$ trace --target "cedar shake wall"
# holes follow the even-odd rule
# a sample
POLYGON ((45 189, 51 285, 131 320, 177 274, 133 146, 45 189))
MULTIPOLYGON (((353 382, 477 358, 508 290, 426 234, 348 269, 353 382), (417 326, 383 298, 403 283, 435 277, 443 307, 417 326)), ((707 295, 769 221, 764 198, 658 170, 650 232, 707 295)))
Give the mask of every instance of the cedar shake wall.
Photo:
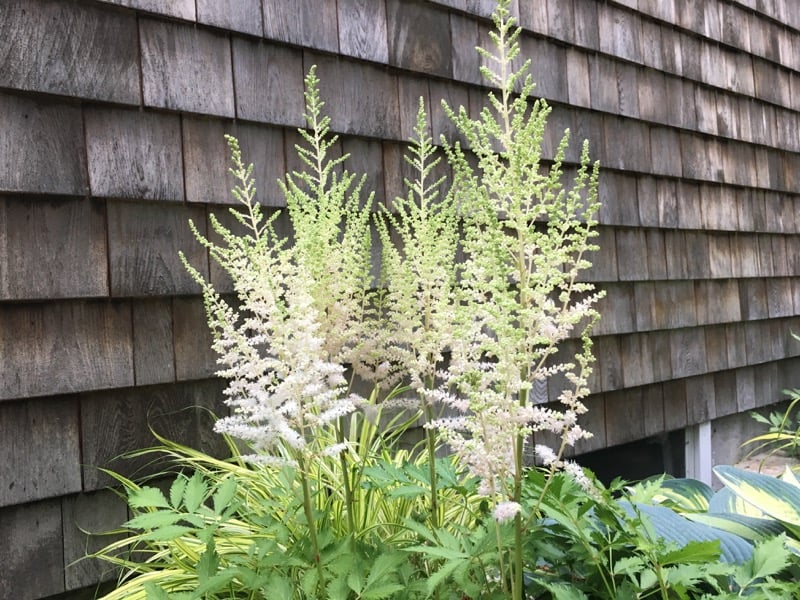
MULTIPOLYGON (((0 5, 0 540, 0 598, 38 599, 93 585, 102 575, 96 563, 70 564, 88 548, 80 529, 105 530, 125 520, 125 507, 105 488, 110 482, 96 467, 109 465, 130 474, 144 465, 112 461, 120 453, 153 443, 147 425, 186 443, 211 447, 218 443, 200 406, 223 411, 198 289, 179 262, 178 250, 224 290, 228 284, 188 229, 188 219, 207 232, 208 215, 231 204, 224 133, 236 134, 255 169, 262 204, 280 208, 282 199, 273 181, 298 163, 292 154, 302 120, 303 75, 317 63, 323 97, 343 152, 352 152, 351 169, 365 172, 380 204, 401 193, 404 141, 411 134, 420 94, 428 101, 433 136, 454 133, 439 105, 443 98, 476 114, 485 101, 474 46, 488 43, 490 0, 1 0, 0 5)), ((595 336, 598 359, 586 423, 595 436, 581 451, 614 445, 774 403, 784 387, 800 386, 800 345, 789 334, 800 329, 800 194, 800 9, 795 0, 517 0, 514 7, 524 31, 521 41, 540 94, 554 107, 545 151, 550 157, 565 127, 574 134, 568 160, 575 162, 583 137, 602 166, 599 250, 588 278, 607 290, 595 336)), ((555 389, 537 389, 540 401, 554 397, 555 389)))

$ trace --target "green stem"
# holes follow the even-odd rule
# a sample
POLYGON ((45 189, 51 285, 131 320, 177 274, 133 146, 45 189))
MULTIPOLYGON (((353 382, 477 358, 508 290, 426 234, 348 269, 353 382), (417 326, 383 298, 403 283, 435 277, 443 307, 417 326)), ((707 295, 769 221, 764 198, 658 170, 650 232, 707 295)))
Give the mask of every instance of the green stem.
MULTIPOLYGON (((344 486, 346 508, 349 531, 352 538, 356 536, 356 530, 354 518, 354 504, 349 471, 345 452, 340 452, 339 456, 342 473, 342 479, 344 486)), ((344 426, 344 417, 339 417, 337 427, 337 439, 340 444, 345 443, 344 426)))
MULTIPOLYGON (((519 512, 515 517, 514 523, 515 527, 515 534, 513 576, 512 595, 515 600, 522 600, 524 595, 523 590, 523 553, 522 549, 523 539, 522 535, 523 529, 522 515, 519 512)), ((514 455, 515 464, 514 483, 514 502, 521 505, 524 440, 524 435, 520 433, 517 436, 514 455)), ((528 400, 528 389, 523 389, 520 393, 519 399, 520 407, 524 409, 528 400)))
MULTIPOLYGON (((431 428, 426 428, 426 436, 431 494, 431 521, 433 529, 438 529, 440 526, 438 496, 436 481, 435 450, 436 452, 435 433, 431 428)), ((423 404, 425 416, 427 423, 433 422, 433 413, 431 405, 427 400, 423 400, 423 404)), ((433 389, 433 379, 431 376, 426 383, 428 389, 433 389)))
POLYGON ((304 508, 310 538, 313 552, 313 559, 318 572, 318 588, 324 590, 326 586, 324 573, 321 564, 321 558, 316 528, 316 524, 313 512, 312 502, 308 482, 307 472, 304 457, 300 454, 297 459, 300 472, 301 483, 303 492, 304 508))

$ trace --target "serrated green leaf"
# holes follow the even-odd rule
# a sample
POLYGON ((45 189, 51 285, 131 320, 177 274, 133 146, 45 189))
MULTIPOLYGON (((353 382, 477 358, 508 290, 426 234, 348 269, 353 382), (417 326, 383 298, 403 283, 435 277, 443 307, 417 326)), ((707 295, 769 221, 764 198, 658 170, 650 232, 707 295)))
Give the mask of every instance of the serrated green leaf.
POLYGON ((170 600, 169 594, 160 587, 155 584, 151 582, 147 582, 144 586, 146 596, 146 600, 170 600))
POLYGON ((145 536, 146 539, 154 541, 170 541, 196 530, 194 528, 180 525, 168 525, 154 530, 145 536))
POLYGON ((171 508, 163 493, 157 488, 147 486, 129 492, 128 504, 133 508, 171 508))
POLYGON ((370 568, 366 583, 366 588, 371 589, 377 583, 388 575, 394 574, 400 565, 404 563, 407 559, 405 555, 397 553, 398 554, 381 554, 372 564, 370 568))
POLYGON ((457 561, 451 561, 445 563, 442 567, 435 572, 428 578, 426 583, 427 591, 429 596, 433 594, 435 590, 461 566, 461 563, 457 561))
POLYGON ((758 579, 770 576, 775 575, 781 571, 789 564, 790 554, 784 545, 784 536, 778 536, 767 540, 755 546, 752 562, 753 568, 753 578, 758 579))
POLYGON ((413 546, 405 548, 405 550, 419 552, 428 556, 450 560, 464 559, 469 556, 462 551, 438 546, 413 546))
POLYGON ((404 589, 405 586, 398 584, 384 584, 369 588, 362 593, 361 597, 365 600, 380 600, 391 597, 398 592, 404 589))
POLYGON ((553 600, 587 600, 585 593, 576 586, 570 585, 563 583, 548 583, 544 587, 552 593, 553 600))
POLYGON ((184 490, 186 486, 186 479, 182 476, 178 476, 173 482, 170 488, 170 503, 175 510, 180 507, 182 501, 184 490))
POLYGON ((346 580, 348 586, 351 590, 357 594, 361 593, 364 587, 364 579, 361 573, 357 571, 353 571, 347 575, 346 580))
POLYGON ((230 477, 223 482, 216 490, 212 496, 214 511, 217 516, 221 515, 229 505, 234 497, 237 489, 237 482, 234 477, 230 477))
POLYGON ((155 512, 149 512, 140 514, 123 524, 127 527, 141 529, 153 529, 178 523, 182 518, 182 514, 171 511, 159 511, 155 512))
POLYGON ((642 591, 648 590, 658 584, 658 579, 656 574, 654 570, 650 568, 646 568, 640 572, 638 585, 642 591))
POLYGON ((184 495, 184 504, 188 512, 195 512, 203 502, 207 491, 207 487, 202 474, 198 470, 187 482, 184 495))

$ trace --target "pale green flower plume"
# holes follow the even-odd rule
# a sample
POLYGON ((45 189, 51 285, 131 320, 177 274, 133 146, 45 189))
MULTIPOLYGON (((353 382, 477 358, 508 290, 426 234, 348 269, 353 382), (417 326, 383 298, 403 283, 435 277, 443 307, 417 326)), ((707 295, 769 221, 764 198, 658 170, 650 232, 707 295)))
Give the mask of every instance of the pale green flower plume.
POLYGON ((587 383, 593 361, 589 331, 597 316, 593 305, 600 296, 592 286, 578 281, 579 272, 591 266, 585 255, 592 250, 597 208, 597 166, 590 163, 587 143, 583 148, 580 168, 570 189, 562 185, 562 165, 569 135, 564 135, 550 169, 546 169, 540 154, 550 108, 542 99, 531 103, 532 81, 527 72, 529 61, 515 71, 511 64, 519 55, 518 29, 505 1, 500 1, 495 14, 496 31, 490 32, 496 51, 479 50, 486 65, 482 74, 498 91, 489 94, 490 105, 473 121, 462 106, 457 113, 445 106, 475 157, 474 168, 459 146, 445 146, 456 175, 455 187, 465 220, 460 330, 454 335, 453 356, 447 376, 454 390, 448 402, 464 415, 437 423, 450 444, 483 483, 482 491, 488 495, 519 501, 515 490, 507 490, 507 481, 519 482, 524 444, 533 431, 551 430, 562 437, 554 464, 560 465, 564 447, 590 435, 577 426, 577 416, 587 411, 581 400, 589 394, 587 383), (571 384, 560 393, 561 411, 531 404, 531 387, 559 373, 571 384), (573 363, 557 361, 558 346, 572 337, 584 342, 573 363))
POLYGON ((456 299, 455 291, 457 272, 456 260, 459 243, 458 219, 452 195, 444 192, 445 176, 435 178, 434 171, 441 161, 429 135, 424 103, 420 100, 414 137, 411 141, 410 153, 404 157, 416 174, 413 181, 405 179, 408 196, 394 199, 391 210, 383 212, 377 222, 382 245, 382 298, 381 305, 387 336, 385 349, 387 362, 419 395, 432 391, 436 374, 452 341, 456 299))
POLYGON ((227 136, 235 167, 230 170, 238 184, 232 193, 243 206, 231 212, 248 233, 237 236, 212 216, 210 224, 223 241, 218 245, 203 237, 192 224, 194 232, 233 281, 236 304, 231 306, 184 258, 184 264, 201 286, 220 368, 217 374, 229 381, 225 393, 234 414, 216 421, 215 430, 248 441, 255 453, 248 459, 259 462, 292 462, 283 449, 299 459, 306 452, 332 452, 339 448, 316 448, 320 437, 313 435, 316 428, 335 424, 338 418, 352 412, 363 399, 347 393, 344 364, 352 357, 362 322, 369 271, 369 209, 358 202, 360 183, 353 187, 354 177, 346 172, 339 176, 333 172, 343 159, 329 160, 326 153, 335 140, 328 140, 328 119, 320 117, 320 103, 313 68, 306 80, 307 120, 310 131, 300 131, 310 148, 297 147, 310 172, 291 174, 283 186, 292 223, 295 243, 291 247, 272 228, 276 216, 266 220, 255 198, 252 165, 244 166, 237 139, 227 136))

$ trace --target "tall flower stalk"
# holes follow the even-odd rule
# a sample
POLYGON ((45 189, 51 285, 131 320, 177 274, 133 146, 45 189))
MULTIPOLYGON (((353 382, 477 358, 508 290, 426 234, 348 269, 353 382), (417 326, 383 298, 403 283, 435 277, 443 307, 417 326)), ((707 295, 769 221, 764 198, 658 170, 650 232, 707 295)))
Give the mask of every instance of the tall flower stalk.
MULTIPOLYGON (((386 354, 388 360, 404 377, 421 402, 426 422, 433 423, 437 396, 437 372, 441 369, 452 340, 456 304, 457 258, 459 243, 458 217, 453 195, 443 187, 447 177, 436 177, 435 172, 441 161, 428 130, 424 101, 420 99, 416 123, 409 153, 404 157, 415 173, 413 180, 405 180, 408 195, 393 199, 390 211, 385 211, 377 221, 383 250, 382 277, 385 292, 382 300, 383 318, 389 333, 386 354)), ((437 529, 440 524, 436 486, 436 452, 438 444, 435 430, 427 428, 426 435, 430 483, 431 524, 437 529)))
POLYGON ((519 29, 509 11, 510 0, 500 0, 494 13, 493 50, 478 49, 483 60, 482 75, 496 91, 489 93, 489 105, 473 120, 462 106, 458 112, 444 106, 476 158, 472 163, 458 145, 446 147, 456 175, 455 189, 465 222, 463 246, 466 255, 461 276, 460 330, 455 337, 446 381, 450 386, 447 402, 462 415, 434 423, 458 455, 482 481, 481 492, 494 500, 497 522, 514 518, 515 540, 511 585, 513 598, 522 598, 522 550, 523 516, 521 512, 522 469, 526 442, 535 431, 552 431, 561 437, 558 452, 539 449, 552 469, 563 465, 564 448, 590 435, 576 423, 586 408, 582 401, 589 393, 587 383, 592 360, 589 332, 598 315, 593 307, 600 294, 589 284, 579 282, 579 273, 590 266, 585 254, 594 249, 590 239, 595 236, 598 166, 590 162, 586 143, 572 188, 564 189, 562 166, 569 136, 565 134, 548 169, 541 152, 550 107, 542 100, 532 101, 533 82, 528 74, 529 60, 516 70, 513 65, 519 54, 519 29), (535 404, 530 397, 532 388, 559 374, 569 383, 558 395, 561 409, 535 404), (572 337, 582 341, 581 349, 567 361, 559 360, 558 351, 572 337))

